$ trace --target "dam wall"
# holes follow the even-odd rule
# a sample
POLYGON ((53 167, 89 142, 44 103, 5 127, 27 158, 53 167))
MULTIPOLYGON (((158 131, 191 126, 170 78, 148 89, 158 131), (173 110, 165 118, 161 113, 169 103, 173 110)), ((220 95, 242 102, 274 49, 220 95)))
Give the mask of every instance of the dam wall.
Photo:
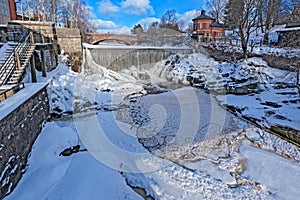
POLYGON ((193 49, 189 48, 164 47, 154 47, 132 46, 104 46, 102 47, 93 48, 85 47, 89 50, 94 61, 99 65, 115 71, 119 71, 125 68, 128 68, 132 66, 146 70, 154 66, 154 64, 169 57, 171 55, 179 53, 180 54, 189 54, 193 53, 193 49))

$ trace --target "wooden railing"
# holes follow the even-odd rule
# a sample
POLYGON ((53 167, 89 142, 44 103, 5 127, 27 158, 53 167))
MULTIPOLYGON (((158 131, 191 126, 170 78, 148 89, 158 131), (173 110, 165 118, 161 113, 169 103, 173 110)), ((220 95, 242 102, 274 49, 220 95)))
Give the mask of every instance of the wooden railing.
POLYGON ((29 41, 32 40, 32 32, 25 37, 25 35, 19 40, 18 45, 14 48, 12 52, 8 57, 0 70, 0 85, 2 85, 6 83, 10 78, 12 75, 13 71, 19 68, 21 68, 20 60, 20 56, 21 58, 27 55, 25 54, 30 50, 31 46, 27 44, 30 42, 35 42, 33 41, 29 41))
POLYGON ((0 94, 0 102, 6 99, 19 91, 25 87, 24 84, 25 83, 22 83, 18 84, 19 85, 13 87, 13 88, 7 90, 1 93, 0 94))

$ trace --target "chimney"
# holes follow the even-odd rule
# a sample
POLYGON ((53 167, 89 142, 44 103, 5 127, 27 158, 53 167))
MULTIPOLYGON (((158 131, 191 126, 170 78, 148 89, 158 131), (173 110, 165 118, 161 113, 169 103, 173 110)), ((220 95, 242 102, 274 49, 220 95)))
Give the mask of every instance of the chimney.
POLYGON ((10 16, 10 20, 16 20, 17 19, 16 6, 15 0, 9 0, 8 3, 9 1, 9 6, 10 16))
POLYGON ((204 15, 202 16, 206 15, 206 11, 205 10, 201 10, 201 15, 204 15))

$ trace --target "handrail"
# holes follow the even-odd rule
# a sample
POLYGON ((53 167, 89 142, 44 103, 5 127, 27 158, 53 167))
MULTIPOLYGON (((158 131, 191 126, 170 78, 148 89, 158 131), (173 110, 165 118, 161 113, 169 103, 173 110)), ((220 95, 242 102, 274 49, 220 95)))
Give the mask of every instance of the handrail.
MULTIPOLYGON (((8 75, 5 77, 4 77, 5 73, 7 74, 12 72, 13 69, 14 71, 15 67, 11 67, 13 68, 10 70, 9 69, 10 68, 2 69, 0 72, 0 80, 1 80, 3 76, 4 78, 1 82, 0 81, 0 86, 4 84, 7 80, 8 79, 8 75), (8 73, 7 73, 8 70, 10 71, 8 73)), ((13 53, 12 53, 3 65, 3 66, 8 65, 8 66, 12 64, 13 61, 14 63, 14 58, 13 53)))
POLYGON ((26 40, 28 40, 29 36, 30 36, 29 31, 25 31, 18 42, 19 43, 26 43, 26 40), (24 37, 25 39, 23 39, 24 37), (24 41, 23 42, 23 40, 24 40, 24 41))
MULTIPOLYGON (((18 44, 22 43, 23 38, 25 37, 24 42, 24 43, 28 43, 28 40, 30 36, 31 35, 27 33, 26 36, 24 33, 23 35, 19 41, 18 44)), ((5 60, 5 62, 3 63, 3 67, 5 65, 10 56, 5 60)), ((13 49, 13 52, 12 53, 16 50, 17 46, 13 49)))
POLYGON ((15 56, 13 56, 13 54, 16 50, 17 53, 20 49, 21 50, 23 51, 20 51, 19 56, 21 56, 23 57, 26 52, 30 49, 30 45, 26 44, 19 43, 15 48, 14 50, 3 65, 3 66, 8 65, 8 66, 11 65, 14 67, 9 67, 0 71, 0 80, 2 79, 4 80, 0 81, 0 85, 2 85, 7 82, 8 79, 12 76, 12 72, 16 69, 16 65, 13 64, 15 56), (26 45, 25 49, 24 47, 23 49, 23 45, 26 45), (6 73, 6 77, 5 75, 6 73))
MULTIPOLYGON (((8 92, 12 91, 14 95, 16 93, 25 87, 24 84, 25 83, 21 83, 13 87, 12 88, 5 91, 1 93, 0 92, 0 97, 2 96, 4 95, 4 100, 8 98, 9 97, 7 93, 10 93, 8 92)), ((1 102, 1 98, 0 98, 0 102, 1 102)))

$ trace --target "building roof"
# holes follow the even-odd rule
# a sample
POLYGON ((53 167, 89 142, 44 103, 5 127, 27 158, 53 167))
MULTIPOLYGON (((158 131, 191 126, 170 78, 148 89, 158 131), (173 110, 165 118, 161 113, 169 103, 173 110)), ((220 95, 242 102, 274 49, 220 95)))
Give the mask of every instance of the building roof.
POLYGON ((279 30, 275 31, 278 32, 287 32, 296 31, 300 31, 300 27, 293 27, 291 28, 286 28, 279 30))
POLYGON ((218 22, 217 21, 213 21, 215 22, 212 22, 210 26, 213 27, 226 28, 226 25, 218 22))
POLYGON ((213 20, 215 19, 207 15, 206 14, 205 10, 201 10, 201 15, 191 20, 194 21, 200 19, 209 19, 213 20))

